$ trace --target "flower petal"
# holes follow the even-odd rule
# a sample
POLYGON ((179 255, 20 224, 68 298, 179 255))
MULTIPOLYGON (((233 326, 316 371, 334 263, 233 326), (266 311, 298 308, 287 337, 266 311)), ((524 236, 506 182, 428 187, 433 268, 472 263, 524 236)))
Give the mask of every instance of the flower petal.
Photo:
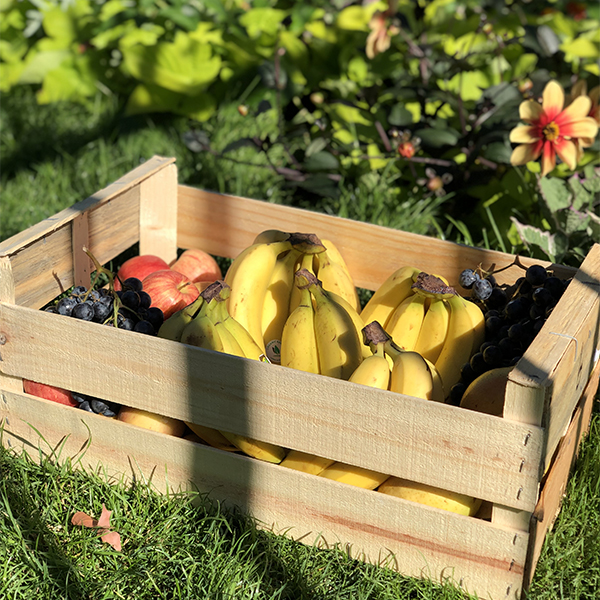
POLYGON ((593 105, 596 106, 599 104, 600 98, 600 86, 595 86, 597 87, 592 88, 589 93, 588 95, 591 100, 593 105))
MULTIPOLYGON (((574 121, 587 117, 591 108, 591 99, 587 96, 579 96, 555 118, 555 121, 561 130, 561 135, 563 135, 562 128, 574 121)), ((572 135, 565 132, 564 135, 572 135)))
POLYGON ((598 132, 598 124, 594 118, 590 117, 585 117, 587 118, 569 123, 566 127, 560 126, 560 134, 573 138, 578 138, 582 137, 591 138, 595 138, 598 132))
POLYGON ((577 159, 578 153, 576 145, 573 141, 563 139, 559 139, 554 145, 555 151, 561 159, 571 170, 575 170, 577 166, 577 159))
POLYGON ((519 112, 520 118, 524 121, 528 123, 534 123, 539 121, 544 112, 543 108, 541 104, 533 100, 526 100, 520 104, 519 108, 519 112))
POLYGON ((527 144, 534 142, 540 139, 539 135, 535 135, 538 131, 538 127, 528 126, 518 126, 511 130, 510 135, 510 142, 514 143, 527 144))
POLYGON ((561 85, 556 80, 551 80, 545 87, 542 96, 543 100, 542 105, 544 111, 550 121, 554 120, 562 111, 564 104, 564 91, 561 85))
POLYGON ((551 142, 545 142, 544 144, 541 163, 542 167, 541 177, 546 175, 552 171, 555 167, 556 163, 556 156, 554 147, 551 142))
POLYGON ((528 162, 536 160, 539 156, 542 148, 542 141, 530 144, 523 144, 516 147, 513 151, 510 159, 511 165, 516 166, 523 165, 528 162))

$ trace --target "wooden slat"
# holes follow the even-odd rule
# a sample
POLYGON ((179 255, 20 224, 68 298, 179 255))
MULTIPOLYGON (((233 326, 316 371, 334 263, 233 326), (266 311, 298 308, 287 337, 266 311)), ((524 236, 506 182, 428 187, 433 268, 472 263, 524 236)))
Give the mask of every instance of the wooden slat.
POLYGON ((83 250, 85 248, 89 248, 90 244, 89 237, 89 233, 88 212, 86 211, 74 218, 71 225, 72 233, 73 271, 73 284, 88 287, 90 284, 90 276, 94 268, 93 262, 83 250))
POLYGON ((7 340, 2 352, 2 372, 93 395, 184 420, 189 420, 273 443, 392 474, 524 510, 532 510, 537 500, 542 430, 492 416, 325 377, 209 351, 181 344, 10 305, 0 305, 0 321, 7 340), (70 330, 67 338, 64 333, 67 322, 70 330))
MULTIPOLYGON (((14 236, 0 244, 0 260, 10 263, 13 276, 14 300, 18 305, 36 308, 40 307, 73 285, 74 279, 73 247, 71 223, 87 211, 89 248, 101 263, 106 263, 139 240, 139 184, 171 164, 175 160, 155 157, 99 192, 14 236)), ((0 281, 0 287, 6 285, 0 281)))
POLYGON ((73 464, 92 470, 98 468, 108 475, 119 478, 123 472, 142 480, 150 480, 160 490, 186 488, 190 480, 202 491, 210 492, 212 497, 239 507, 253 515, 265 528, 307 543, 332 546, 338 543, 354 557, 391 567, 414 577, 429 577, 439 582, 447 578, 461 584, 468 591, 493 600, 518 597, 525 564, 528 534, 495 527, 487 522, 446 512, 370 491, 289 470, 283 467, 220 451, 184 440, 148 431, 116 421, 28 396, 8 393, 0 415, 6 417, 4 436, 13 448, 22 447, 37 459, 39 446, 47 453, 68 435, 60 454, 61 460, 74 455, 73 464), (39 430, 46 442, 40 442, 32 426, 39 430), (91 442, 83 457, 80 451, 88 442, 91 432, 91 442))
POLYGON ((566 434, 561 441, 555 458, 545 480, 540 497, 530 524, 530 535, 528 557, 524 578, 527 588, 531 583, 547 532, 550 530, 559 513, 561 504, 567 485, 570 472, 576 458, 583 436, 588 432, 595 396, 598 389, 600 374, 600 361, 599 359, 576 409, 566 434))
MULTIPOLYGON (((515 257, 503 253, 465 246, 429 237, 309 211, 238 197, 212 193, 179 185, 178 244, 181 248, 198 247, 218 256, 234 257, 251 243, 258 232, 272 228, 288 231, 312 232, 334 242, 346 260, 357 286, 373 290, 394 271, 401 266, 410 265, 446 276, 452 285, 457 286, 460 272, 466 268, 475 268, 480 262, 486 268, 495 262, 498 267, 510 264, 515 257)), ((524 273, 519 267, 512 267, 498 275, 498 282, 511 282, 524 273)), ((558 275, 572 276, 574 269, 554 265, 558 275)), ((523 258, 523 265, 536 263, 551 267, 549 262, 523 258)))
POLYGON ((177 257, 177 168, 175 164, 170 164, 151 177, 140 183, 140 239, 139 254, 151 254, 161 257, 170 265, 177 257))
POLYGON ((575 406, 579 400, 588 381, 593 365, 595 352, 600 345, 600 245, 595 243, 559 303, 546 322, 543 328, 525 353, 517 368, 510 374, 503 417, 511 420, 543 426, 547 433, 543 467, 547 468, 559 442, 570 422, 575 406))

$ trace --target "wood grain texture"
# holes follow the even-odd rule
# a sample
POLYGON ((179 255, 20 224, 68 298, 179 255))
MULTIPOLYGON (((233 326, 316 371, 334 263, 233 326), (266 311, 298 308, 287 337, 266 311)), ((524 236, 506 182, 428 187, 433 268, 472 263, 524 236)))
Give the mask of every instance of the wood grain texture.
POLYGON ((513 372, 509 375, 504 412, 504 417, 511 420, 543 426, 547 436, 543 460, 543 471, 547 468, 560 440, 569 425, 575 408, 589 379, 596 351, 600 346, 600 245, 595 243, 565 293, 513 372))
POLYGON ((5 443, 14 448, 22 447, 36 459, 39 447, 46 454, 59 446, 61 461, 72 455, 74 464, 91 471, 97 470, 116 481, 124 474, 141 481, 150 481, 160 491, 190 488, 190 482, 214 498, 239 507, 253 515, 262 527, 312 545, 343 548, 353 557, 390 567, 411 576, 453 581, 483 599, 501 600, 518 597, 525 565, 528 534, 495 527, 487 522, 442 511, 389 496, 290 470, 283 467, 220 451, 185 440, 168 436, 22 394, 6 393, 7 401, 0 410, 0 417, 4 418, 5 443), (44 441, 39 438, 33 426, 42 434, 44 441))
POLYGON ((525 510, 532 510, 537 500, 542 432, 539 428, 514 423, 492 416, 325 377, 200 349, 195 347, 14 306, 0 305, 0 322, 7 338, 0 366, 3 372, 86 393, 187 421, 191 421, 417 481, 525 510))
POLYGON ((88 248, 90 244, 89 239, 89 233, 88 212, 86 211, 75 217, 71 222, 72 236, 73 270, 73 279, 74 285, 89 287, 90 283, 90 276, 94 268, 93 262, 83 250, 84 248, 88 248))
POLYGON ((595 396, 598 389, 600 374, 600 359, 597 363, 573 416, 567 432, 560 442, 556 456, 544 481, 539 500, 530 523, 530 535, 528 557, 524 578, 526 588, 530 585, 539 559, 546 534, 552 527, 558 515, 567 485, 570 472, 578 453, 583 436, 588 432, 595 396))
MULTIPOLYGON (((480 262, 486 269, 495 263, 498 267, 510 264, 514 259, 513 255, 466 246, 415 234, 319 213, 238 197, 218 194, 179 185, 178 245, 183 248, 200 247, 210 253, 233 258, 252 242, 256 234, 264 230, 273 228, 292 232, 297 231, 310 232, 331 240, 339 249, 346 261, 358 287, 374 290, 392 273, 401 266, 411 265, 429 272, 442 274, 448 278, 451 285, 458 286, 459 273, 466 268, 475 268, 480 262)), ((498 282, 512 282, 525 271, 516 266, 498 274, 498 282)), ((555 265, 556 273, 570 277, 575 270, 555 265)), ((525 265, 537 263, 550 267, 550 263, 524 258, 521 262, 525 265)))

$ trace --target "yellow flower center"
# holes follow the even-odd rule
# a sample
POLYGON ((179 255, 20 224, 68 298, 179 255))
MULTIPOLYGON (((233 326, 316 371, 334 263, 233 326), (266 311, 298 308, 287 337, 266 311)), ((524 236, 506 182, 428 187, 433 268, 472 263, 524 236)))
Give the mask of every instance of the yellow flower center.
POLYGON ((544 138, 548 141, 554 141, 558 138, 559 134, 559 127, 555 122, 551 122, 544 127, 543 132, 544 138))

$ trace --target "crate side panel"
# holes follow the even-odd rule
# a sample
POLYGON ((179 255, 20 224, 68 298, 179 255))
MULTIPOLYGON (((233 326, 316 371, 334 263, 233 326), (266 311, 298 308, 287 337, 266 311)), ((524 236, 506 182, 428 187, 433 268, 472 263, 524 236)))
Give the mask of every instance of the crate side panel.
POLYGON ((101 464, 104 472, 118 479, 122 473, 142 481, 151 479, 157 490, 189 488, 192 481, 200 491, 209 491, 213 497, 239 507, 251 514, 266 528, 309 544, 316 542, 323 546, 341 545, 355 558, 388 566, 410 576, 431 578, 437 581, 449 578, 482 597, 497 600, 517 596, 522 580, 529 534, 494 527, 485 521, 466 517, 286 469, 279 466, 212 449, 189 441, 152 432, 113 420, 24 395, 7 394, 7 407, 4 411, 5 422, 4 443, 16 448, 22 447, 37 459, 39 447, 47 453, 68 435, 60 454, 63 459, 74 455, 74 463, 91 470, 101 464), (33 427, 39 430, 45 440, 41 443, 33 427))
POLYGON ((353 464, 522 509, 533 510, 538 494, 538 472, 543 434, 540 428, 514 423, 495 417, 334 379, 200 349, 162 339, 104 327, 30 309, 0 304, 0 319, 7 341, 1 351, 3 372, 105 398, 183 420, 195 422, 353 464))
POLYGON ((504 415, 507 419, 541 425, 548 432, 543 467, 547 468, 560 440, 569 425, 576 405, 585 389, 594 365, 595 354, 600 345, 600 244, 595 244, 592 248, 570 285, 515 369, 510 375, 511 385, 520 386, 523 393, 507 393, 504 415), (523 401, 526 396, 537 398, 534 402, 523 401))
MULTIPOLYGON (((311 232, 330 240, 337 245, 348 265, 357 286, 373 290, 400 266, 412 265, 427 271, 441 274, 448 278, 451 285, 457 286, 460 272, 466 268, 474 268, 480 263, 487 267, 494 263, 500 267, 511 263, 515 257, 503 253, 465 246, 433 238, 315 212, 232 196, 208 192, 180 185, 178 195, 178 245, 183 248, 200 247, 213 254, 233 258, 252 242, 256 234, 266 229, 311 232)), ((499 283, 514 281, 524 271, 516 266, 497 275, 499 283)), ((520 261, 525 265, 538 263, 549 267, 550 263, 524 258, 520 261)), ((575 270, 556 265, 557 272, 571 275, 575 270)))

